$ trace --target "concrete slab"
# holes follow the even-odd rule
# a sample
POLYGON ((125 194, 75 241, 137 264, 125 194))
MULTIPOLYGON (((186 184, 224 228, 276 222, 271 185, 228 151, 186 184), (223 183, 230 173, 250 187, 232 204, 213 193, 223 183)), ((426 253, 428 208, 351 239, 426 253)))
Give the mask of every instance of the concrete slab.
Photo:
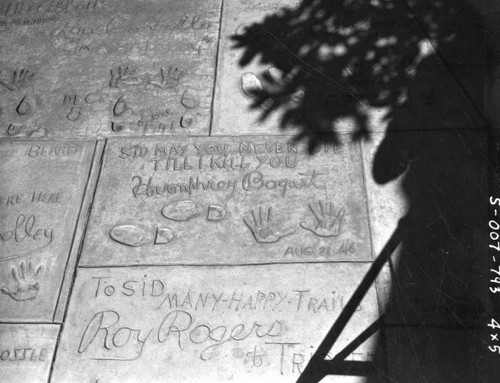
POLYGON ((232 36, 243 33, 246 27, 254 23, 263 22, 266 16, 273 15, 282 8, 295 7, 301 2, 297 0, 277 1, 266 2, 262 1, 236 0, 225 3, 222 16, 220 45, 218 57, 217 78, 214 105, 214 121, 212 129, 213 134, 257 134, 261 133, 274 134, 280 133, 280 117, 277 113, 273 115, 264 123, 259 121, 259 117, 264 110, 258 108, 250 111, 253 100, 252 89, 259 91, 262 86, 262 80, 261 73, 272 67, 261 64, 255 61, 242 69, 238 63, 242 55, 242 51, 234 49, 234 43, 232 36))
POLYGON ((403 0, 391 3, 391 9, 376 6, 372 3, 350 5, 325 2, 311 3, 293 0, 283 1, 235 0, 224 5, 220 41, 212 134, 271 134, 297 132, 353 132, 361 127, 373 132, 384 131, 392 116, 388 115, 392 108, 403 107, 410 118, 397 129, 470 129, 484 124, 480 116, 440 58, 432 44, 403 0), (342 13, 342 19, 329 16, 342 13), (234 41, 245 35, 245 41, 234 41))
POLYGON ((480 276, 489 269, 488 260, 483 254, 487 248, 488 210, 488 180, 486 131, 441 132, 391 132, 371 135, 372 141, 363 143, 363 150, 371 228, 375 258, 398 229, 399 240, 397 249, 378 280, 380 304, 387 309, 387 321, 394 324, 471 325, 489 305, 487 297, 488 287, 485 279, 480 276))
POLYGON ((0 276, 1 284, 0 305, 2 309, 0 313, 0 321, 51 321, 57 303, 77 220, 93 154, 95 142, 90 141, 32 142, 2 142, 0 146, 1 166, 0 205, 1 234, 0 239, 0 276))
POLYGON ((43 324, 0 324, 0 378, 3 383, 48 383, 50 370, 59 333, 59 325, 43 324))
POLYGON ((360 150, 357 144, 348 143, 333 147, 324 146, 316 155, 309 155, 304 146, 291 143, 286 137, 279 136, 198 138, 161 140, 116 140, 108 142, 104 156, 103 167, 89 223, 80 265, 86 266, 188 264, 236 264, 305 262, 318 261, 366 261, 371 259, 371 255, 364 193, 360 150))
MULTIPOLYGON (((252 382, 259 381, 288 382, 296 380, 319 343, 331 327, 369 267, 369 264, 338 264, 267 265, 236 267, 219 266, 179 267, 79 268, 66 323, 56 359, 52 382, 64 383, 101 380, 106 382, 141 381, 158 382, 168 380, 179 382, 252 382)), ((358 309, 330 353, 331 358, 342 350, 378 318, 375 290, 372 288, 360 303, 358 309)), ((374 359, 371 350, 376 348, 377 334, 346 355, 346 360, 367 361, 374 359)), ((362 382, 361 376, 340 381, 362 382)))
POLYGON ((169 2, 151 0, 131 3, 118 0, 68 0, 30 3, 7 1, 0 5, 0 27, 2 31, 0 42, 0 91, 1 97, 0 136, 14 137, 41 136, 54 137, 135 135, 208 134, 210 119, 221 4, 220 0, 207 2, 196 0, 169 2))

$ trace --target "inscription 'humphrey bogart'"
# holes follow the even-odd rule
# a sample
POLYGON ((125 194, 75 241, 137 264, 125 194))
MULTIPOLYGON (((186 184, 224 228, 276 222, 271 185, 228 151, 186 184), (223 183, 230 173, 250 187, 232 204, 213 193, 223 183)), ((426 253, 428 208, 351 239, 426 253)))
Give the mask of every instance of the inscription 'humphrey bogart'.
POLYGON ((141 176, 134 176, 132 180, 135 183, 132 189, 133 197, 143 196, 152 197, 160 195, 166 196, 180 194, 187 194, 191 196, 195 191, 225 191, 227 199, 232 197, 237 189, 240 188, 245 191, 275 190, 284 198, 288 190, 293 189, 307 189, 311 188, 320 189, 326 189, 326 187, 318 178, 325 173, 318 173, 314 170, 307 173, 298 173, 298 177, 294 179, 286 178, 268 178, 261 172, 256 170, 246 173, 241 179, 229 178, 225 180, 217 180, 213 179, 201 180, 199 176, 190 176, 185 182, 167 183, 155 183, 152 176, 145 182, 141 176))
POLYGON ((264 169, 295 169, 299 164, 299 156, 298 149, 294 144, 272 143, 248 143, 242 142, 232 149, 229 144, 201 144, 157 145, 152 149, 142 145, 137 145, 120 148, 119 158, 125 160, 143 159, 151 164, 154 174, 159 174, 163 171, 195 171, 209 173, 204 177, 197 174, 175 182, 163 182, 155 180, 154 176, 146 177, 137 174, 132 177, 132 192, 135 197, 143 196, 147 197, 166 196, 181 194, 186 194, 190 196, 197 192, 209 191, 224 192, 226 198, 231 198, 237 190, 250 191, 275 191, 282 197, 286 196, 287 192, 294 189, 315 189, 322 190, 326 189, 325 180, 321 177, 327 175, 312 168, 306 171, 298 171, 294 176, 282 177, 266 175, 264 169), (237 176, 218 178, 210 177, 210 172, 215 170, 238 171, 237 176))

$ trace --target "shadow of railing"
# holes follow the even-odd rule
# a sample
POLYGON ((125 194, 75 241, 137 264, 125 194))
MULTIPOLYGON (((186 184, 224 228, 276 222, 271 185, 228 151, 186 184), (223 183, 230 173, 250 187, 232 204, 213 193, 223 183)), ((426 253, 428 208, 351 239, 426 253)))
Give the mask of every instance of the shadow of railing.
POLYGON ((373 362, 368 362, 346 361, 345 359, 363 343, 382 327, 383 321, 383 317, 381 317, 365 330, 356 338, 332 359, 328 360, 326 358, 328 354, 357 309, 360 303, 375 281, 384 266, 401 242, 400 229, 399 225, 383 249, 375 260, 343 310, 319 346, 306 367, 297 381, 297 383, 315 383, 320 382, 326 375, 351 375, 366 376, 373 375, 380 368, 373 362))

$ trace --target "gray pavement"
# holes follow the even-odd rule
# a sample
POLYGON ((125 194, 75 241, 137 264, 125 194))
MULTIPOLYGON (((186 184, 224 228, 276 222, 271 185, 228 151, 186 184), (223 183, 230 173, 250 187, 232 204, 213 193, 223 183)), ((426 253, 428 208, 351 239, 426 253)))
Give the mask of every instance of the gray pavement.
POLYGON ((2 0, 0 10, 0 382, 88 383, 141 382, 495 382, 499 375, 498 307, 495 248, 498 228, 494 196, 499 196, 497 126, 498 73, 495 5, 461 1, 426 1, 170 0, 104 0, 26 1, 2 0))

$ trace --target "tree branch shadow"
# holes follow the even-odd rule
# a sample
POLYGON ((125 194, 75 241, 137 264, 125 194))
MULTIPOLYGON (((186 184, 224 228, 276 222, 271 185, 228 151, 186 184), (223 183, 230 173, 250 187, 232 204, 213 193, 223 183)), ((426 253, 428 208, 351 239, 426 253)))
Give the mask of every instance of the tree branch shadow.
MULTIPOLYGON (((234 47, 242 52, 239 64, 244 67, 256 59, 266 67, 261 73, 253 74, 244 90, 252 99, 251 109, 260 110, 259 117, 262 123, 276 113, 280 115, 279 126, 281 130, 294 130, 294 140, 306 142, 311 154, 322 144, 338 144, 345 133, 352 133, 352 140, 366 142, 373 137, 374 129, 385 135, 373 159, 371 176, 376 184, 385 185, 397 179, 401 179, 401 191, 409 205, 409 212, 400 220, 396 235, 401 244, 401 250, 390 296, 386 322, 405 327, 408 321, 427 329, 443 323, 450 328, 466 330, 452 347, 445 331, 434 334, 432 340, 437 353, 430 356, 418 350, 411 354, 422 361, 422 380, 429 374, 439 381, 447 381, 446 371, 429 371, 437 359, 445 361, 453 346, 460 353, 478 342, 469 330, 482 325, 486 314, 492 310, 492 301, 485 283, 484 271, 489 269, 486 251, 488 176, 486 137, 490 127, 485 114, 484 100, 487 62, 485 24, 477 9, 464 0, 303 0, 295 7, 286 7, 256 23, 240 28, 233 37, 234 47), (382 110, 386 116, 381 120, 386 129, 372 125, 372 114, 382 110)), ((322 362, 357 306, 390 254, 384 250, 376 260, 349 304, 340 315, 300 378, 298 382, 317 382, 329 373, 360 371, 361 366, 339 367, 340 360, 322 362)), ((394 368, 388 379, 406 382, 411 370, 402 362, 394 368)), ((456 382, 478 381, 477 365, 454 375, 456 382)))

